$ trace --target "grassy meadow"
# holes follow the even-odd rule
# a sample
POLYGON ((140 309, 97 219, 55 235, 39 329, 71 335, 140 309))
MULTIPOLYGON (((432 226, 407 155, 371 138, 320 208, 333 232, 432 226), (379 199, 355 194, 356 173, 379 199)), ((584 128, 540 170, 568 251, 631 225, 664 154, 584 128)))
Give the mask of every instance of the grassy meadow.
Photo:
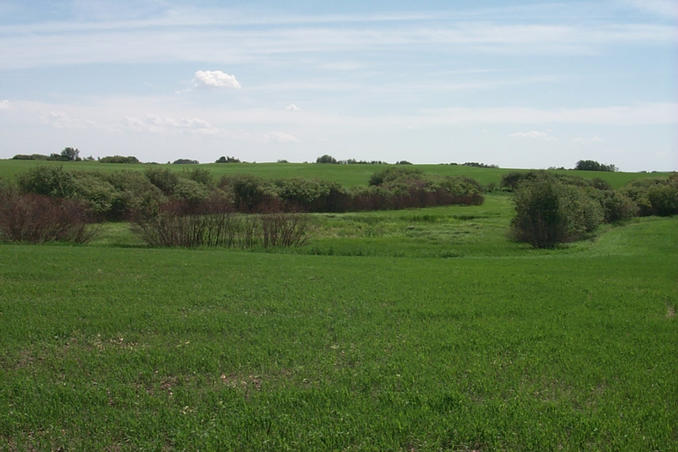
MULTIPOLYGON (((184 165, 142 163, 138 164, 125 164, 101 163, 94 161, 68 162, 28 160, 0 160, 0 178, 13 179, 19 174, 37 166, 61 166, 70 171, 114 171, 123 170, 144 171, 149 168, 160 167, 180 172, 198 167, 209 170, 216 178, 229 175, 248 174, 267 179, 282 179, 293 178, 316 179, 336 182, 348 187, 366 185, 371 175, 388 166, 376 164, 353 164, 349 165, 329 164, 283 163, 243 163, 184 165)), ((503 175, 516 171, 528 171, 519 169, 497 168, 482 168, 459 165, 433 164, 413 165, 426 173, 447 176, 469 176, 484 185, 492 183, 499 184, 503 175)), ((631 181, 641 178, 663 177, 669 173, 644 173, 554 170, 558 173, 575 175, 589 179, 598 178, 605 180, 615 189, 631 181)))
MULTIPOLYGON (((514 206, 508 193, 490 193, 480 206, 451 206, 409 210, 309 215, 309 240, 303 247, 283 250, 148 249, 124 222, 102 224, 97 239, 85 246, 0 244, 0 450, 48 449, 105 450, 191 449, 212 450, 669 450, 678 449, 678 217, 644 217, 616 226, 603 226, 590 239, 549 250, 536 250, 507 236, 514 206)), ((218 174, 242 171, 266 177, 313 177, 337 180, 344 184, 365 184, 375 165, 227 164, 203 165, 218 174)), ((484 183, 497 182, 505 170, 432 165, 423 170, 468 175, 484 183)), ((641 173, 595 173, 617 186, 641 173)), ((35 162, 1 162, 2 174, 15 175, 35 162)), ((79 161, 82 169, 123 167, 79 161)))

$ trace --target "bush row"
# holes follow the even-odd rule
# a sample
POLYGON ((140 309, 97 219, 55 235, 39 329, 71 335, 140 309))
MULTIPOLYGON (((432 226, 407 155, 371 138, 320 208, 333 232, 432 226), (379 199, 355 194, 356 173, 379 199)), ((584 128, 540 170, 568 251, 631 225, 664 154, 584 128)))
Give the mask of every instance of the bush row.
POLYGON ((585 237, 592 232, 602 223, 613 223, 628 219, 637 215, 672 215, 678 213, 678 174, 674 174, 667 179, 640 180, 632 183, 620 190, 613 190, 606 182, 599 180, 590 181, 574 176, 566 176, 542 172, 511 173, 502 179, 502 186, 511 188, 514 192, 516 215, 512 221, 512 231, 518 240, 531 243, 534 247, 547 248, 552 247, 559 243, 577 240, 585 237))
POLYGON ((367 186, 348 189, 334 182, 301 179, 267 180, 245 175, 224 177, 216 182, 207 170, 200 168, 178 172, 158 167, 150 168, 143 173, 132 171, 102 172, 69 172, 60 167, 36 167, 18 177, 19 192, 83 201, 99 219, 116 220, 157 213, 160 207, 169 203, 180 203, 183 214, 212 213, 225 210, 253 213, 270 212, 337 212, 361 210, 394 209, 449 204, 479 204, 483 202, 481 185, 471 179, 460 177, 440 177, 425 175, 418 170, 405 167, 390 167, 374 175, 367 186))
POLYGON ((76 243, 87 243, 93 236, 96 230, 88 226, 89 218, 88 210, 84 204, 78 201, 35 194, 21 194, 9 189, 0 187, 0 240, 5 241, 40 243, 52 241, 64 241, 76 243))

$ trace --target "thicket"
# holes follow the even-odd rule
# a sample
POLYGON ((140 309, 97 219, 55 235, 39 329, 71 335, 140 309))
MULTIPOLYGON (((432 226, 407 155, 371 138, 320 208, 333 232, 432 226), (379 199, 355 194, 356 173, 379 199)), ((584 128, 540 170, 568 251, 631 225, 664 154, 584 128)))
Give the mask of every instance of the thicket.
POLYGON ((244 248, 264 247, 262 248, 299 246, 305 243, 308 223, 304 214, 276 213, 252 215, 244 215, 236 213, 223 206, 214 212, 195 214, 187 211, 185 204, 176 202, 163 205, 156 214, 139 216, 134 219, 135 230, 145 242, 152 246, 177 247, 213 247, 244 248))
POLYGON ((622 221, 637 215, 672 215, 678 213, 678 174, 674 174, 666 179, 650 179, 635 181, 620 190, 614 190, 605 182, 598 179, 588 180, 574 176, 534 171, 522 173, 511 173, 505 176, 502 181, 503 187, 513 190, 516 207, 516 215, 512 222, 512 230, 517 240, 529 242, 536 247, 546 248, 552 247, 559 243, 577 240, 585 237, 592 232, 602 223, 612 223, 622 221))
POLYGON ((18 154, 12 157, 12 159, 17 160, 39 160, 62 161, 79 161, 83 160, 79 156, 80 151, 76 148, 66 147, 59 154, 53 153, 49 155, 37 154, 18 154))
POLYGON ((574 170, 598 171, 613 172, 617 171, 617 167, 612 164, 605 165, 593 160, 579 160, 576 164, 574 170))
POLYGON ((131 164, 141 163, 135 156, 125 156, 115 155, 113 156, 107 156, 103 157, 98 160, 101 163, 110 163, 131 164))
POLYGON ((240 163, 240 160, 237 158, 229 156, 228 157, 224 156, 221 156, 220 158, 215 161, 215 163, 240 163))
POLYGON ((406 165, 389 167, 373 175, 368 186, 347 189, 335 182, 301 179, 266 180, 247 175, 227 176, 215 181, 210 172, 198 167, 179 172, 159 167, 150 167, 143 173, 128 171, 105 172, 67 171, 60 167, 36 167, 18 177, 18 187, 21 192, 82 201, 98 220, 123 220, 133 216, 155 214, 164 205, 180 203, 183 214, 213 213, 225 209, 246 213, 295 212, 335 212, 407 208, 449 204, 479 204, 483 202, 482 187, 474 180, 461 177, 443 177, 427 175, 416 169, 406 165))
POLYGON ((76 243, 86 243, 95 235, 96 229, 87 226, 91 218, 85 205, 75 200, 59 198, 30 193, 22 194, 11 188, 0 186, 0 240, 5 241, 40 243, 52 241, 62 241, 76 243))

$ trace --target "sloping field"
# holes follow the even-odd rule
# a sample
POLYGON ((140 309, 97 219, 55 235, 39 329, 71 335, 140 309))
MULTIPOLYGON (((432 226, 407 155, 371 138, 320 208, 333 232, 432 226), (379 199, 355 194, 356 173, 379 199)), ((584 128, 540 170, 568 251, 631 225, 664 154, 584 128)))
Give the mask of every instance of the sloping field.
POLYGON ((277 254, 215 250, 124 248, 109 245, 65 246, 0 245, 0 449, 103 449, 372 450, 670 450, 678 448, 678 352, 678 219, 647 218, 603 231, 597 239, 544 253, 505 247, 494 256, 468 251, 458 258, 412 258, 406 248, 401 257, 277 254))
MULTIPOLYGON (((111 164, 84 161, 80 162, 65 162, 14 160, 0 160, 0 177, 14 178, 19 174, 39 165, 62 166, 67 170, 82 171, 105 171, 128 170, 143 171, 149 168, 162 167, 181 172, 198 167, 209 170, 216 178, 226 175, 249 174, 267 179, 292 178, 318 179, 338 182, 345 186, 366 185, 372 174, 386 167, 386 165, 356 164, 346 165, 329 164, 279 163, 267 163, 203 164, 199 165, 111 164)), ((529 171, 517 169, 468 167, 461 165, 413 165, 426 173, 455 176, 459 175, 471 177, 484 185, 491 183, 499 184, 503 175, 515 171, 529 171)), ((618 188, 632 180, 653 177, 664 177, 669 173, 635 173, 555 170, 555 172, 575 175, 590 179, 597 178, 605 180, 614 188, 618 188)))

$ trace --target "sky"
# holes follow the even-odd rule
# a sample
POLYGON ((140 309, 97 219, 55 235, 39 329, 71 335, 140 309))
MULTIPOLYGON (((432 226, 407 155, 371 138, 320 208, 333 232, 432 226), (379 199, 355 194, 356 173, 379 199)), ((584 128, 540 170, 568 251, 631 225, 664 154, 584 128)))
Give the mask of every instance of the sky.
POLYGON ((593 159, 627 171, 678 170, 678 2, 674 0, 526 1, 353 1, 258 1, 90 0, 50 1, 0 0, 0 159, 18 154, 57 153, 67 146, 79 148, 81 156, 134 155, 143 161, 167 162, 183 157, 211 163, 221 156, 234 156, 245 161, 312 161, 327 153, 338 159, 397 161, 420 163, 481 162, 509 168, 573 167, 578 160, 593 159))

